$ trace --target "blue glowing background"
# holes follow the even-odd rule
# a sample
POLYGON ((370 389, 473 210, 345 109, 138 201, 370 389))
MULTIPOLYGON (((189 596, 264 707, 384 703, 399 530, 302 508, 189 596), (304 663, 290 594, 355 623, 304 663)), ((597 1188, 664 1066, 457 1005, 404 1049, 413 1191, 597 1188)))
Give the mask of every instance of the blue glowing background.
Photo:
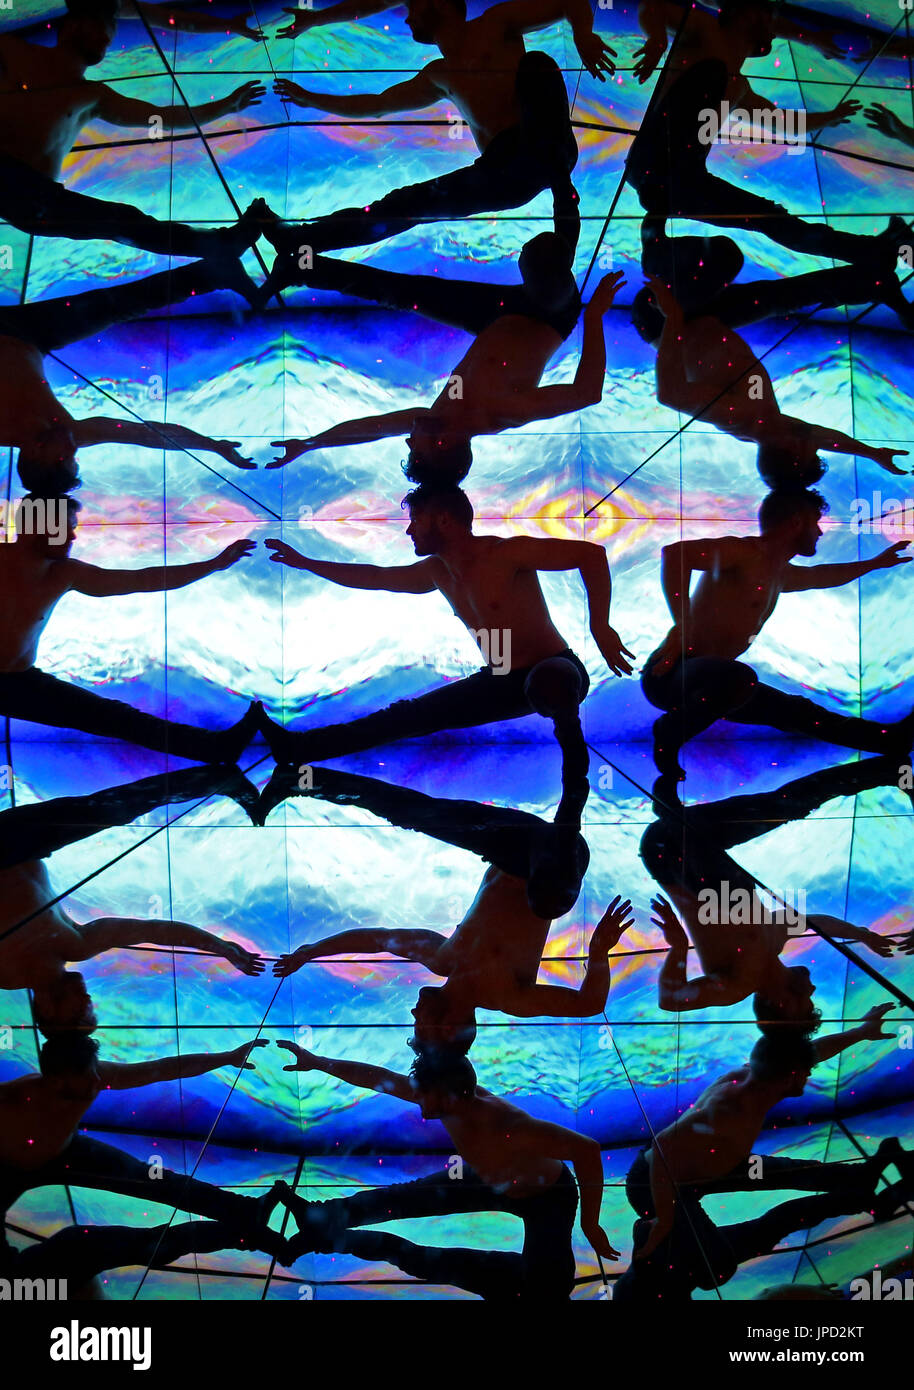
MULTIPOLYGON (((608 372, 601 406, 478 442, 468 487, 482 529, 597 540, 607 548, 614 580, 613 623, 642 663, 669 626, 657 572, 660 547, 675 538, 751 531, 762 492, 751 446, 678 418, 655 401, 653 360, 625 312, 639 284, 639 202, 626 186, 604 236, 604 220, 650 91, 631 77, 637 5, 618 2, 596 20, 619 54, 619 74, 603 87, 582 74, 567 29, 557 25, 535 39, 564 68, 582 152, 575 176, 584 216, 575 272, 624 270, 629 282, 607 324, 608 372)), ((638 919, 615 962, 607 1021, 514 1021, 484 1011, 473 1057, 482 1085, 598 1138, 605 1149, 604 1227, 628 1256, 631 1217, 621 1184, 637 1146, 745 1055, 754 1038, 749 1005, 676 1017, 658 1011, 656 980, 664 946, 647 906, 655 887, 637 853, 651 810, 650 710, 636 681, 611 678, 591 640, 577 578, 546 575, 543 584, 559 627, 587 664, 593 687, 584 710, 594 789, 584 817, 592 864, 576 910, 553 928, 541 981, 579 983, 587 935, 616 891, 632 898, 638 919)), ((155 712, 218 728, 239 717, 252 697, 306 726, 359 715, 473 669, 475 650, 439 596, 353 595, 270 564, 262 547, 241 566, 173 595, 101 600, 69 596, 42 638, 42 669, 155 712)), ((447 931, 472 901, 482 869, 470 856, 320 800, 288 803, 258 830, 224 797, 159 811, 66 848, 48 859, 49 880, 77 921, 104 915, 176 917, 273 956, 350 925, 430 926, 447 931)), ((463 334, 314 291, 289 291, 286 312, 241 317, 235 297, 217 293, 69 347, 47 361, 50 385, 73 415, 142 415, 236 441, 263 466, 275 438, 313 434, 351 416, 431 402, 467 345, 463 334)), ((400 510, 402 440, 307 455, 282 471, 238 472, 213 455, 96 446, 82 455, 80 558, 112 566, 202 560, 238 537, 282 537, 317 557, 394 564, 411 558, 400 510)), ((100 1097, 89 1115, 89 1131, 223 1186, 253 1191, 283 1176, 314 1197, 422 1174, 449 1149, 444 1131, 395 1102, 315 1076, 283 1074, 284 1055, 267 1049, 256 1069, 100 1097)), ((312 120, 293 123, 272 93, 260 107, 174 143, 100 125, 86 127, 63 175, 70 187, 184 221, 222 226, 255 195, 295 220, 334 210, 466 163, 471 142, 451 139, 444 103, 411 126, 312 120)), ((313 964, 283 985, 241 977, 223 962, 156 948, 111 953, 85 966, 105 1056, 117 1061, 226 1048, 252 1037, 312 1036, 316 1050, 407 1069, 410 1010, 425 971, 390 960, 313 964)), ((396 9, 366 22, 256 46, 238 37, 157 33, 161 56, 138 19, 125 18, 97 77, 129 95, 160 102, 207 101, 250 79, 286 74, 327 90, 371 90, 426 61, 396 9)), ((784 597, 751 655, 764 677, 849 713, 896 720, 914 704, 909 574, 893 570, 834 591, 784 597)), ((913 449, 914 353, 892 314, 876 308, 861 321, 839 310, 800 324, 762 323, 744 334, 770 370, 783 409, 878 445, 913 449)), ((839 800, 734 852, 763 882, 805 884, 811 906, 887 933, 911 929, 912 803, 891 788, 839 800)), ((870 233, 892 212, 914 219, 913 155, 855 118, 798 156, 759 148, 715 152, 716 169, 803 216, 870 233)), ((804 1096, 773 1113, 763 1150, 831 1160, 856 1156, 890 1133, 914 1140, 912 1054, 885 1040, 818 1068, 804 1096)), ((530 720, 375 751, 339 765, 440 794, 553 814, 559 761, 547 725, 530 720)), ((264 1257, 231 1252, 183 1260, 175 1272, 118 1271, 106 1277, 113 1296, 155 1298, 262 1298, 297 1298, 306 1281, 323 1297, 464 1297, 346 1257, 312 1256, 284 1275, 264 1257)), ((432 225, 344 256, 397 270, 513 281, 519 246, 552 218, 546 195, 519 212, 432 225)), ((141 750, 12 722, 6 806, 90 791, 160 771, 166 760, 141 750)), ((811 49, 782 42, 748 68, 752 85, 783 105, 819 110, 852 93, 912 119, 911 65, 895 60, 827 62, 811 49)), ((850 1219, 790 1239, 780 1252, 744 1267, 720 1294, 739 1300, 789 1280, 841 1282, 910 1248, 911 1216, 881 1227, 850 1219)), ((4 226, 13 264, 0 272, 1 302, 46 298, 163 269, 164 259, 112 243, 34 239, 4 226)), ((695 801, 765 789, 852 755, 731 727, 689 747, 687 796, 695 801)), ((831 507, 820 555, 835 562, 873 554, 881 539, 852 528, 853 498, 909 496, 910 484, 861 459, 832 455, 824 489, 831 507)), ((823 1017, 836 1027, 888 997, 827 944, 808 937, 787 950, 814 973, 823 1017)), ((435 1242, 516 1247, 517 1223, 497 1214, 436 1223, 435 1242)), ((46 1188, 21 1199, 10 1218, 25 1240, 72 1220, 65 1192, 46 1188)), ((805 272, 822 263, 739 232, 747 280, 805 272)), ((4 997, 4 1020, 17 1026, 12 1054, 0 1052, 0 1079, 33 1067, 36 1050, 25 993, 4 997)), ((124 1198, 74 1189, 72 1210, 79 1221, 149 1220, 124 1198)), ((891 29, 899 23, 896 0, 829 5, 830 13, 891 29)), ((594 1254, 577 1232, 578 1298, 598 1296, 594 1254)), ((545 382, 571 379, 580 349, 580 328, 551 362, 545 382)), ((763 1211, 767 1199, 740 1195, 707 1204, 736 1221, 763 1211)), ((896 956, 878 968, 910 994, 913 958, 896 956)), ((262 786, 273 764, 255 744, 244 765, 262 786)), ((30 3, 3 27, 58 13, 30 3)), ((256 19, 275 35, 280 7, 257 7, 256 19)))

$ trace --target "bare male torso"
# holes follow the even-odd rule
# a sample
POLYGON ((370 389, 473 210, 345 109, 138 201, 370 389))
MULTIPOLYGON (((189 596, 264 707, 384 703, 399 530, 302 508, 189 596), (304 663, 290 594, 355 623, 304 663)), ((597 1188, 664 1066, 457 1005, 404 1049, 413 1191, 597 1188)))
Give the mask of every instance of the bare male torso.
POLYGON ((430 576, 457 616, 474 635, 486 660, 494 649, 494 639, 476 634, 510 633, 510 667, 514 670, 524 668, 562 652, 568 645, 551 620, 536 571, 518 568, 510 557, 506 542, 495 536, 475 537, 469 561, 456 572, 436 556, 427 560, 430 576))

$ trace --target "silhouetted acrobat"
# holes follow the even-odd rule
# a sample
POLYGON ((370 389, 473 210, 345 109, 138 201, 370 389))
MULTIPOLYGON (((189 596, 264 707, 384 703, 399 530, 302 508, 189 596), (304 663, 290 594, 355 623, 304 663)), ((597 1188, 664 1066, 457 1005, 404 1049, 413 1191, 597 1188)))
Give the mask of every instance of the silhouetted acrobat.
POLYGON ((468 22, 464 0, 409 0, 406 22, 416 42, 438 47, 442 55, 411 78, 380 93, 337 96, 312 92, 283 77, 273 84, 277 95, 293 105, 357 119, 423 109, 449 99, 456 107, 481 152, 473 164, 421 183, 401 188, 369 204, 343 210, 297 226, 268 225, 264 232, 279 254, 268 285, 271 289, 297 282, 297 268, 303 246, 315 253, 382 240, 425 222, 463 219, 478 213, 521 207, 547 188, 553 192, 554 227, 575 250, 580 226, 578 196, 570 178, 578 156, 563 76, 554 60, 542 52, 525 52, 524 35, 568 17, 581 61, 594 76, 614 72, 613 53, 593 31, 593 13, 589 0, 557 0, 545 4, 532 0, 513 0, 492 6, 468 22))
POLYGON ((409 493, 403 503, 411 516, 407 531, 420 558, 417 564, 389 567, 308 559, 280 540, 266 540, 277 563, 305 570, 349 588, 417 594, 441 592, 476 641, 487 664, 474 674, 357 720, 300 732, 285 731, 264 716, 261 726, 277 762, 305 764, 325 760, 406 738, 522 717, 535 711, 552 719, 556 737, 563 750, 566 785, 587 774, 589 759, 578 712, 590 684, 585 668, 552 623, 537 577, 537 571, 579 570, 587 593, 591 632, 610 669, 618 675, 632 671, 624 656, 631 655, 608 623, 611 586, 605 551, 593 543, 516 537, 507 539, 473 534, 473 507, 461 489, 422 486, 409 493))
MULTIPOLYGON (((0 36, 0 217, 32 235, 75 239, 108 239, 164 255, 236 258, 259 237, 258 220, 266 206, 257 199, 234 226, 211 230, 153 218, 129 204, 101 200, 69 189, 57 181, 64 161, 84 126, 97 121, 154 133, 157 119, 161 130, 193 130, 225 115, 257 105, 266 88, 251 80, 224 98, 192 108, 183 104, 161 106, 123 95, 103 83, 86 80, 85 70, 102 62, 115 34, 118 0, 69 0, 66 13, 57 21, 55 46, 34 45, 11 33, 0 36)), ((182 12, 173 9, 168 18, 172 20, 182 12)))
MULTIPOLYGON (((713 145, 705 112, 723 112, 724 102, 761 120, 778 110, 775 103, 753 91, 741 70, 747 60, 769 54, 778 29, 774 6, 763 0, 722 0, 719 18, 693 5, 680 39, 669 56, 654 103, 643 121, 629 153, 624 169, 646 213, 642 226, 645 269, 653 274, 652 251, 665 240, 667 218, 684 218, 759 233, 791 249, 847 262, 867 261, 911 244, 911 229, 899 218, 892 218, 887 228, 876 236, 857 235, 803 220, 739 183, 726 181, 707 171, 713 145)), ((683 16, 682 7, 659 0, 643 0, 638 15, 647 37, 644 57, 635 70, 643 82, 665 51, 667 31, 678 32, 683 16)), ((806 132, 845 122, 860 109, 860 102, 843 100, 834 110, 803 114, 806 132)), ((816 43, 815 34, 795 32, 790 37, 816 43)))
POLYGON ((0 716, 82 731, 130 743, 193 761, 234 764, 255 734, 259 716, 253 701, 243 718, 226 730, 216 731, 185 725, 149 714, 42 672, 36 665, 39 641, 55 606, 70 592, 95 597, 164 592, 183 587, 234 565, 254 549, 253 541, 237 540, 212 559, 184 565, 166 565, 132 570, 103 568, 70 558, 80 504, 70 497, 29 498, 46 508, 66 508, 67 528, 59 544, 49 534, 20 532, 15 543, 0 545, 0 716))
POLYGON ((619 1259, 600 1224, 604 1174, 599 1143, 561 1125, 535 1119, 523 1110, 479 1087, 471 1064, 464 1056, 425 1054, 418 1056, 408 1076, 368 1064, 324 1058, 285 1041, 280 1043, 296 1060, 286 1071, 316 1071, 418 1106, 424 1120, 440 1119, 458 1156, 466 1163, 459 1180, 452 1179, 445 1167, 416 1181, 360 1191, 353 1196, 321 1203, 304 1200, 280 1182, 276 1187, 297 1221, 298 1234, 288 1239, 288 1263, 311 1251, 342 1251, 366 1260, 384 1260, 425 1281, 457 1285, 492 1301, 522 1299, 558 1301, 568 1299, 575 1281, 575 1262, 571 1240, 580 1191, 582 1232, 600 1257, 619 1259), (399 1219, 502 1210, 523 1221, 524 1236, 522 1253, 424 1247, 394 1235, 350 1229, 399 1219), (574 1165, 577 1186, 567 1163, 574 1165))
MULTIPOLYGON (((884 958, 894 954, 891 940, 832 915, 815 912, 792 900, 767 909, 759 895, 759 882, 726 851, 809 814, 830 799, 898 783, 898 760, 885 756, 830 767, 791 781, 774 790, 683 807, 675 797, 675 786, 657 784, 670 803, 654 802, 658 817, 642 835, 640 854, 646 868, 676 905, 688 929, 688 936, 665 898, 654 899, 654 924, 660 927, 670 948, 658 979, 658 1003, 662 1010, 677 1012, 735 1004, 751 995, 760 1027, 789 1022, 804 1031, 814 1031, 820 1016, 811 1003, 814 989, 807 967, 787 965, 780 957, 786 943, 811 928, 823 937, 858 943, 884 958), (700 961, 702 974, 687 977, 689 936, 700 961)), ((777 881, 770 886, 776 894, 784 887, 777 881)))
POLYGON ((572 383, 539 384, 551 357, 572 333, 582 309, 572 270, 572 255, 564 239, 547 231, 527 242, 518 259, 522 286, 447 279, 434 275, 401 274, 318 256, 303 277, 311 287, 338 290, 394 308, 412 311, 474 335, 474 339, 431 406, 413 407, 344 422, 309 438, 273 441, 285 454, 267 467, 280 467, 307 452, 406 434, 409 451, 405 472, 413 482, 459 483, 472 464, 472 438, 585 409, 603 399, 606 363, 603 318, 625 280, 620 272, 602 279, 584 312, 581 357, 572 383))
POLYGON ((894 270, 864 274, 852 265, 801 276, 731 285, 707 301, 688 310, 658 277, 635 297, 632 320, 643 337, 657 348, 656 375, 657 400, 664 406, 701 419, 732 436, 758 444, 757 468, 768 488, 808 486, 818 482, 826 470, 818 451, 833 451, 871 459, 892 475, 908 471, 893 462, 896 456, 907 456, 907 450, 870 446, 828 425, 814 424, 781 411, 768 369, 734 328, 780 314, 796 313, 804 306, 891 302, 896 293, 914 328, 914 306, 906 305, 894 270))
POLYGON ((254 789, 235 768, 188 768, 78 797, 62 797, 48 802, 28 804, 0 813, 0 989, 32 989, 35 1025, 46 1035, 69 1029, 93 1030, 98 1022, 82 974, 66 970, 67 963, 92 959, 102 953, 144 943, 196 949, 225 959, 244 974, 257 975, 264 969, 260 956, 239 945, 183 921, 100 916, 80 924, 70 916, 60 895, 53 890, 43 858, 59 849, 114 825, 124 825, 158 807, 232 791, 250 806, 254 789))
POLYGON ((199 1076, 222 1067, 254 1069, 248 1058, 252 1048, 267 1045, 263 1038, 223 1053, 191 1054, 130 1064, 100 1061, 96 1040, 71 1031, 44 1042, 39 1057, 40 1070, 0 1084, 0 1222, 25 1191, 56 1185, 106 1190, 230 1223, 233 1228, 249 1235, 255 1248, 280 1251, 285 1247, 279 1236, 266 1230, 266 1222, 276 1200, 271 1192, 257 1199, 233 1193, 197 1179, 165 1169, 157 1173, 150 1164, 78 1131, 95 1098, 105 1089, 128 1090, 171 1080, 199 1076))
POLYGON ((312 795, 341 804, 361 807, 400 827, 422 833, 477 854, 489 864, 470 909, 449 938, 432 929, 355 928, 303 946, 275 962, 274 975, 288 977, 306 963, 343 953, 386 953, 418 963, 446 980, 445 985, 420 989, 415 1010, 414 1049, 452 1047, 466 1053, 476 1034, 476 1008, 496 1009, 516 1017, 588 1017, 604 1009, 611 979, 608 954, 629 926, 631 903, 614 899, 590 938, 585 976, 580 989, 535 983, 552 921, 573 909, 591 855, 579 829, 588 784, 565 790, 553 825, 527 812, 469 801, 444 799, 358 775, 315 767, 304 792, 296 769, 278 769, 264 794, 266 811, 289 795, 312 795))
POLYGON ((813 1042, 793 1033, 762 1037, 755 1045, 748 1064, 718 1078, 636 1158, 625 1180, 628 1200, 641 1219, 634 1226, 635 1248, 631 1267, 615 1286, 613 1298, 687 1300, 693 1288, 712 1289, 732 1278, 740 1262, 770 1252, 785 1235, 837 1216, 876 1210, 884 1215, 891 1198, 876 1197, 876 1186, 885 1168, 901 1154, 897 1140, 885 1140, 873 1157, 857 1162, 822 1162, 753 1153, 769 1109, 788 1097, 801 1095, 814 1066, 863 1041, 888 1037, 881 1029, 889 1004, 870 1009, 861 1025, 813 1042), (757 1219, 720 1227, 701 1208, 701 1198, 715 1193, 769 1191, 786 1188, 824 1194, 784 1203, 757 1219))
POLYGON ((256 289, 238 260, 219 259, 198 262, 134 281, 44 301, 0 307, 0 371, 5 388, 0 395, 0 444, 19 448, 18 471, 23 486, 31 491, 57 493, 79 485, 77 449, 108 442, 161 449, 195 448, 214 452, 242 469, 255 466, 239 455, 233 441, 214 439, 179 425, 105 417, 73 418, 56 398, 45 376, 44 356, 76 340, 103 332, 114 324, 141 317, 150 311, 214 289, 229 288, 252 300, 256 289))
POLYGON ((659 648, 647 659, 640 682, 649 702, 664 712, 654 724, 654 758, 661 775, 684 778, 677 759, 682 745, 723 717, 741 724, 763 725, 863 751, 907 753, 914 739, 914 711, 892 724, 834 713, 803 696, 789 695, 759 680, 754 669, 739 660, 771 615, 781 594, 837 587, 873 572, 911 562, 903 553, 909 542, 895 543, 873 558, 856 562, 799 567, 791 563, 797 556, 814 556, 822 532, 818 522, 828 506, 816 491, 784 491, 767 495, 759 509, 760 536, 727 537, 679 542, 662 548, 661 582, 675 624, 659 648), (689 593, 694 572, 701 574, 694 594, 689 593))

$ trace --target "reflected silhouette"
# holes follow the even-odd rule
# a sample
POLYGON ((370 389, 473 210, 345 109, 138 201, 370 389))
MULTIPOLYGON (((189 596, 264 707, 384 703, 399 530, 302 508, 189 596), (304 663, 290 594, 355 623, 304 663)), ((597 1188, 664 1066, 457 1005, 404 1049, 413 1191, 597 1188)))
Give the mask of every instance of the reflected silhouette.
POLYGON ((794 1034, 762 1038, 756 1044, 747 1065, 722 1075, 672 1124, 657 1133, 651 1146, 638 1155, 625 1180, 628 1200, 641 1219, 635 1223, 633 1262, 628 1272, 616 1283, 613 1298, 687 1300, 693 1288, 713 1289, 732 1277, 740 1263, 771 1251, 787 1235, 833 1217, 874 1211, 877 1182, 898 1153, 898 1140, 884 1141, 872 1157, 856 1162, 823 1162, 752 1153, 770 1109, 788 1097, 801 1095, 814 1066, 863 1041, 884 1038, 883 1021, 892 1004, 871 1008, 861 1026, 811 1042, 794 1034), (784 1203, 757 1219, 720 1227, 701 1209, 701 1198, 714 1193, 770 1191, 785 1188, 824 1194, 784 1203))
MULTIPOLYGON (((749 59, 769 54, 776 31, 773 5, 760 3, 723 4, 719 18, 693 6, 658 83, 657 95, 643 120, 626 162, 626 175, 647 214, 641 228, 647 267, 654 242, 664 240, 667 218, 687 218, 758 233, 791 249, 846 262, 882 261, 886 253, 894 257, 901 245, 911 242, 910 228, 896 217, 881 234, 866 236, 839 231, 824 223, 808 222, 789 213, 785 207, 711 174, 706 166, 715 142, 707 128, 707 113, 722 113, 718 125, 724 125, 724 107, 749 111, 756 129, 764 127, 762 119, 778 109, 773 102, 753 90, 740 70, 749 59)), ((635 70, 642 82, 651 74, 667 46, 667 31, 678 32, 683 16, 679 6, 648 0, 639 7, 639 18, 647 38, 644 57, 635 70)), ((811 132, 845 122, 860 109, 860 102, 844 100, 830 111, 802 113, 803 129, 811 132)), ((791 36, 816 42, 811 33, 791 36)))
POLYGON ((866 561, 799 567, 792 560, 815 555, 822 532, 818 522, 828 506, 817 492, 784 490, 766 496, 759 511, 760 536, 727 537, 682 541, 663 547, 660 582, 675 624, 661 645, 647 660, 641 678, 642 690, 650 703, 664 712, 653 725, 655 763, 662 776, 684 780, 678 757, 681 746, 722 718, 741 724, 762 725, 863 751, 907 753, 914 740, 914 711, 894 724, 834 713, 803 696, 788 695, 760 681, 754 669, 739 660, 771 615, 781 594, 839 587, 878 570, 909 563, 912 557, 903 554, 910 542, 898 542, 866 561), (693 573, 701 574, 695 593, 690 592, 693 573))
POLYGON ((571 384, 539 385, 551 357, 574 330, 581 312, 581 302, 572 272, 572 255, 565 240, 547 231, 525 243, 518 260, 523 282, 521 286, 403 274, 317 257, 303 278, 310 287, 337 290, 393 308, 414 312, 474 335, 474 342, 454 368, 431 407, 414 407, 344 422, 307 439, 273 441, 285 452, 267 468, 283 466, 309 451, 346 446, 407 433, 409 450, 405 473, 415 483, 459 484, 472 465, 472 438, 571 413, 600 402, 604 386, 606 359, 603 320, 624 280, 620 272, 603 278, 583 314, 583 339, 578 370, 571 384))
MULTIPOLYGON (((758 443, 758 470, 770 488, 807 486, 818 481, 826 471, 818 451, 831 451, 871 459, 892 475, 908 472, 893 461, 909 451, 868 445, 828 426, 814 424, 781 411, 773 382, 764 364, 734 327, 777 315, 797 312, 804 307, 880 302, 889 304, 914 328, 914 306, 907 305, 893 270, 865 273, 848 266, 772 281, 725 284, 733 256, 727 254, 719 279, 727 286, 705 300, 687 286, 688 310, 657 277, 635 299, 632 316, 639 333, 657 348, 656 377, 658 402, 684 414, 697 416, 734 437, 758 443)), ((708 267, 705 263, 697 279, 708 281, 708 267)))
POLYGON ((65 896, 55 895, 43 859, 57 850, 113 826, 124 825, 154 809, 219 794, 232 795, 251 812, 256 807, 257 793, 237 769, 191 769, 159 775, 83 796, 23 806, 0 813, 0 989, 32 989, 34 1023, 47 1036, 66 1030, 94 1031, 98 1021, 82 975, 65 969, 68 963, 89 960, 106 951, 144 944, 196 949, 224 958, 245 974, 258 975, 264 968, 259 956, 190 924, 170 920, 103 917, 84 923, 76 922, 65 909, 65 896))
POLYGON ((43 301, 0 307, 0 366, 5 388, 0 395, 0 444, 19 448, 18 471, 23 487, 35 494, 58 494, 79 486, 77 450, 93 445, 117 443, 161 450, 191 448, 214 452, 240 468, 252 465, 238 453, 232 441, 214 439, 178 425, 111 417, 74 418, 56 398, 45 376, 44 355, 80 339, 97 334, 115 324, 144 316, 151 311, 212 290, 231 288, 251 300, 256 290, 239 260, 202 261, 126 283, 43 301))
POLYGON ((520 1108, 478 1086, 474 1070, 466 1058, 418 1056, 409 1077, 367 1064, 321 1057, 284 1040, 278 1044, 296 1059, 285 1071, 322 1072, 355 1086, 378 1091, 419 1107, 424 1120, 439 1119, 462 1162, 456 1179, 445 1168, 417 1181, 361 1191, 352 1196, 321 1203, 307 1201, 279 1183, 282 1199, 295 1216, 299 1232, 288 1241, 290 1262, 313 1250, 347 1252, 365 1259, 386 1259, 421 1277, 458 1285, 489 1299, 526 1298, 551 1301, 568 1299, 575 1280, 575 1262, 571 1241, 578 1201, 575 1180, 566 1163, 573 1164, 581 1201, 580 1221, 584 1235, 600 1257, 619 1258, 599 1223, 603 1181, 600 1147, 595 1141, 563 1126, 535 1119, 520 1108), (488 1251, 427 1249, 382 1233, 366 1233, 349 1228, 401 1219, 484 1211, 503 1211, 521 1218, 525 1230, 521 1254, 488 1251))
MULTIPOLYGON (((758 895, 762 885, 726 852, 809 814, 833 798, 898 783, 897 761, 885 756, 836 766, 790 781, 775 790, 686 807, 671 798, 666 805, 654 800, 659 818, 648 827, 641 840, 641 858, 649 872, 677 906, 688 929, 688 936, 667 901, 654 899, 655 919, 670 949, 659 976, 659 1007, 672 1012, 731 1005, 752 996, 760 1026, 789 1022, 801 1031, 814 1031, 820 1016, 811 1003, 814 990, 807 967, 785 965, 780 956, 787 943, 811 928, 822 937, 859 943, 881 957, 892 956, 892 942, 876 933, 827 914, 810 911, 790 891, 789 900, 769 909, 758 895), (694 945, 704 974, 687 977, 689 937, 694 945)), ((776 902, 785 885, 774 884, 776 902)), ((659 788, 669 797, 669 786, 659 788)))
POLYGON ((477 673, 357 720, 301 732, 287 731, 263 716, 260 726, 278 763, 309 764, 408 738, 522 717, 535 711, 550 719, 563 753, 566 780, 586 776, 589 758, 580 725, 579 708, 589 689, 589 675, 552 622, 538 579, 538 571, 579 571, 587 594, 591 633, 612 672, 619 675, 632 671, 624 656, 631 656, 609 624, 610 576, 604 549, 594 543, 473 534, 473 507, 461 489, 425 486, 412 490, 403 501, 411 516, 407 532, 420 559, 416 564, 389 567, 320 561, 303 556, 279 539, 266 541, 276 563, 310 572, 347 588, 414 594, 441 592, 474 638, 486 663, 477 673))
POLYGON ((453 1048, 466 1053, 476 1035, 476 1008, 495 1009, 516 1017, 589 1017, 604 1010, 610 983, 608 954, 631 924, 629 902, 615 898, 591 935, 585 977, 580 989, 536 983, 552 920, 568 913, 576 902, 591 854, 580 832, 580 816, 587 794, 587 782, 565 791, 553 824, 520 810, 434 797, 355 774, 314 768, 306 791, 294 770, 278 770, 264 794, 265 812, 287 796, 307 795, 366 809, 395 825, 427 835, 480 856, 490 865, 468 912, 449 938, 431 929, 356 928, 302 946, 274 964, 274 974, 283 979, 307 963, 341 954, 388 954, 418 963, 446 980, 445 986, 421 989, 415 1010, 414 1050, 453 1048))
POLYGON ((580 230, 578 196, 570 178, 578 157, 563 75, 554 60, 543 52, 525 52, 523 35, 568 17, 582 62, 595 77, 614 73, 613 53, 594 32, 591 6, 559 0, 545 7, 533 0, 493 5, 468 22, 465 0, 409 0, 406 23, 417 43, 439 47, 441 56, 412 77, 379 93, 339 96, 314 92, 286 78, 277 79, 273 88, 283 101, 295 106, 358 120, 424 109, 445 100, 452 101, 481 153, 472 164, 415 185, 402 187, 367 205, 349 208, 294 227, 276 221, 264 231, 279 253, 268 283, 272 291, 297 282, 301 249, 319 252, 378 241, 421 224, 523 206, 544 190, 552 191, 554 227, 574 250, 580 230))
POLYGON ((0 1084, 0 1210, 5 1216, 23 1193, 41 1187, 58 1185, 103 1190, 167 1205, 227 1223, 250 1238, 253 1247, 282 1254, 285 1247, 279 1236, 265 1228, 276 1199, 271 1192, 258 1199, 224 1191, 214 1185, 150 1164, 76 1130, 102 1090, 127 1090, 200 1075, 224 1067, 254 1069, 248 1054, 267 1043, 261 1039, 225 1052, 186 1055, 130 1064, 111 1063, 99 1059, 96 1040, 79 1033, 65 1033, 45 1042, 39 1056, 40 1071, 0 1084))
MULTIPOLYGON (((37 236, 62 237, 70 240, 107 239, 169 256, 237 258, 257 240, 264 204, 258 199, 232 228, 204 229, 152 218, 129 204, 101 200, 75 191, 56 181, 81 129, 94 121, 138 130, 154 139, 165 130, 189 130, 257 105, 266 88, 258 81, 248 81, 224 98, 191 108, 183 104, 162 106, 126 96, 103 83, 86 79, 86 70, 102 62, 113 39, 119 6, 115 0, 69 0, 66 13, 57 20, 54 46, 34 44, 10 33, 0 36, 0 216, 19 229, 37 236)), ((183 28, 180 8, 140 5, 150 20, 161 19, 174 28, 183 28)))

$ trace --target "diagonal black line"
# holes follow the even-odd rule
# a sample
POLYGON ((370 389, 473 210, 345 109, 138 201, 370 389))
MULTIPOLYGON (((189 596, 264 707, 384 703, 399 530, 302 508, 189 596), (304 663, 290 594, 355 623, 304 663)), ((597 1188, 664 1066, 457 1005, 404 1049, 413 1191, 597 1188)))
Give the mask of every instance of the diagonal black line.
POLYGON ((137 421, 155 430, 163 438, 163 451, 168 452, 180 452, 185 453, 207 471, 220 479, 259 509, 266 511, 276 520, 280 520, 279 515, 266 503, 260 501, 225 475, 201 458, 189 446, 181 446, 169 441, 167 431, 169 425, 146 420, 131 406, 121 401, 103 386, 87 377, 52 351, 46 355, 87 385, 96 390, 107 399, 124 410, 137 421))
MULTIPOLYGON (((632 469, 621 479, 597 502, 587 509, 585 516, 589 515, 605 502, 665 449, 683 435, 690 426, 700 419, 740 381, 754 371, 756 363, 763 362, 796 332, 810 321, 823 305, 817 305, 798 318, 796 323, 777 341, 716 395, 699 411, 694 414, 636 467, 632 469)), ((878 306, 874 302, 848 321, 848 333, 878 306)), ((914 275, 913 271, 901 284, 905 286, 914 275)))

